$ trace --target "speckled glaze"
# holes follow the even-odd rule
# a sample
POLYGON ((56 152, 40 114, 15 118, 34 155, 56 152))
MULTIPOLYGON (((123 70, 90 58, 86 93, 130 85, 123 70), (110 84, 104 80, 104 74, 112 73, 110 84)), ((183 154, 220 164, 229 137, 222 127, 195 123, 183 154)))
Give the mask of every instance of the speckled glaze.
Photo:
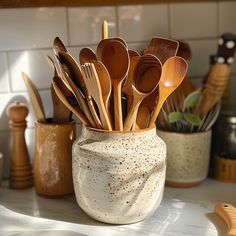
POLYGON ((35 139, 34 162, 34 177, 35 189, 38 194, 48 196, 59 196, 71 193, 73 193, 72 168, 72 145, 75 139, 76 135, 76 129, 75 122, 61 124, 45 123, 41 123, 37 122, 36 125, 35 139))
POLYGON ((74 142, 72 163, 74 188, 78 204, 88 215, 97 220, 108 223, 119 224, 127 224, 140 221, 152 214, 160 204, 162 198, 165 180, 166 164, 166 148, 165 144, 156 134, 156 128, 132 132, 109 132, 90 129, 83 127, 81 137, 74 142))
POLYGON ((181 133, 167 132, 158 130, 157 134, 163 139, 167 146, 167 161, 166 184, 175 187, 191 187, 197 185, 203 181, 207 177, 209 164, 210 155, 211 137, 211 130, 206 132, 190 133, 181 133))

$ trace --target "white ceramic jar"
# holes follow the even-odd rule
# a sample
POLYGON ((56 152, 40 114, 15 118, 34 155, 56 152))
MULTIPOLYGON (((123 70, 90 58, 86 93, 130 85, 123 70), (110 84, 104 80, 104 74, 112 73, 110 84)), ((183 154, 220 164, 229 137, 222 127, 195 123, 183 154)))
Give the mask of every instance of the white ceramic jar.
POLYGON ((72 163, 74 188, 78 204, 88 215, 97 220, 108 223, 119 224, 127 224, 141 221, 153 213, 159 205, 162 199, 165 180, 166 166, 166 148, 165 144, 156 134, 156 128, 130 132, 108 132, 100 130, 91 129, 83 127, 82 134, 73 144, 73 158, 72 163))
POLYGON ((164 141, 167 147, 167 164, 166 183, 168 186, 179 187, 192 187, 197 185, 203 181, 207 177, 209 165, 210 158, 211 138, 211 131, 190 133, 179 133, 163 131, 158 130, 157 133, 164 141))

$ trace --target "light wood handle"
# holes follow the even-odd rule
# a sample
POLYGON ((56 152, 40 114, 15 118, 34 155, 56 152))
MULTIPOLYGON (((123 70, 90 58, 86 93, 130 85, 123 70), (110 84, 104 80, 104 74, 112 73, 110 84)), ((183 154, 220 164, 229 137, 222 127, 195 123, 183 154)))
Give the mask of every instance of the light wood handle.
POLYGON ((82 111, 79 110, 74 108, 66 99, 64 95, 60 90, 54 81, 52 84, 55 92, 63 104, 72 112, 78 117, 85 126, 89 126, 89 122, 88 120, 82 112, 82 111))
POLYGON ((95 108, 91 97, 89 96, 86 98, 89 109, 96 124, 96 126, 98 129, 102 129, 102 124, 99 118, 95 108))
POLYGON ((106 20, 104 20, 102 26, 102 39, 107 39, 108 37, 108 25, 106 20))
POLYGON ((215 213, 221 217, 225 222, 227 224, 228 230, 227 235, 230 236, 236 236, 236 208, 233 206, 229 204, 225 203, 220 203, 215 206, 215 213))
POLYGON ((112 81, 113 91, 114 103, 114 107, 115 125, 115 130, 122 131, 123 131, 123 124, 122 111, 121 94, 121 84, 114 81, 112 81))

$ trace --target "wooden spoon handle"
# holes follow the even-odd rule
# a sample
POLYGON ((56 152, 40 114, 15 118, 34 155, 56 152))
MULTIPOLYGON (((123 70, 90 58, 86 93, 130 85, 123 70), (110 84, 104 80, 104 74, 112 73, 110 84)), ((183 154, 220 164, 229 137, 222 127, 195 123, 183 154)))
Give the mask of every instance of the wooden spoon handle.
POLYGON ((81 110, 77 109, 74 108, 66 99, 64 95, 60 90, 54 81, 52 84, 55 92, 60 99, 66 107, 78 117, 85 126, 89 126, 89 122, 88 120, 85 116, 81 110))
POLYGON ((220 203, 215 206, 215 213, 221 217, 225 222, 227 224, 228 230, 227 235, 230 236, 235 236, 236 234, 236 208, 233 206, 229 204, 225 203, 220 203))
POLYGON ((89 109, 95 122, 96 126, 98 129, 102 129, 102 124, 98 116, 92 100, 91 97, 88 97, 86 98, 89 109))
POLYGON ((143 96, 139 96, 137 93, 135 97, 133 97, 133 99, 132 106, 125 120, 124 125, 124 130, 126 131, 130 131, 136 120, 139 106, 141 103, 144 97, 143 96))
POLYGON ((112 85, 113 87, 114 106, 115 126, 115 130, 123 131, 123 124, 122 111, 121 94, 121 84, 113 81, 112 85))
POLYGON ((107 22, 108 21, 104 20, 102 26, 102 39, 107 39, 108 37, 108 27, 107 22))

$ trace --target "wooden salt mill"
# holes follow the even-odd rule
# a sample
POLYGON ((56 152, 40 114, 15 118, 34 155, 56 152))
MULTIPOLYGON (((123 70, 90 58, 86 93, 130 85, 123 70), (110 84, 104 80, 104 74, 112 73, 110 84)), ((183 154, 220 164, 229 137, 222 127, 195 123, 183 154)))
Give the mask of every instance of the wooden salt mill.
POLYGON ((10 171, 10 187, 14 189, 22 189, 30 187, 33 185, 33 181, 32 166, 31 166, 25 140, 25 135, 24 135, 26 127, 27 127, 25 118, 27 117, 29 111, 27 106, 23 103, 17 101, 9 105, 7 109, 7 115, 9 119, 9 124, 12 131, 12 151, 10 171))

